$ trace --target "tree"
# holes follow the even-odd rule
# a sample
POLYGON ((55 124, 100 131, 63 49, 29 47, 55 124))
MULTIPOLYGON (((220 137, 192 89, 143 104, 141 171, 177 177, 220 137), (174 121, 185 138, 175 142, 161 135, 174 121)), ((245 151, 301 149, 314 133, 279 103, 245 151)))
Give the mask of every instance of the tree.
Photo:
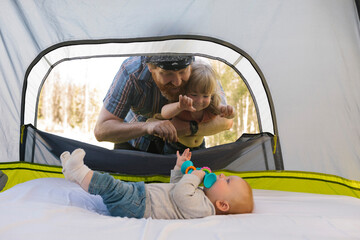
POLYGON ((211 63, 212 67, 215 69, 219 76, 219 79, 224 90, 227 100, 227 104, 231 105, 235 108, 236 114, 234 118, 233 127, 228 131, 221 132, 212 136, 206 137, 206 143, 207 147, 233 142, 237 140, 244 132, 249 133, 255 133, 259 131, 257 116, 254 103, 245 83, 237 73, 231 68, 227 65, 219 61, 212 60, 211 63))

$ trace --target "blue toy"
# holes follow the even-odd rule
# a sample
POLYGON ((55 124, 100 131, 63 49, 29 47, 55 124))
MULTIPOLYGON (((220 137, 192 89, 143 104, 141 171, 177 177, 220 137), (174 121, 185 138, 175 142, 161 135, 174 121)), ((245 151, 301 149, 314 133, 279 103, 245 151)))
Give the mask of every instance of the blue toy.
POLYGON ((216 174, 212 173, 210 168, 206 167, 199 168, 195 168, 193 165, 193 162, 189 160, 188 160, 184 162, 181 167, 181 172, 184 174, 190 174, 192 171, 197 170, 203 170, 205 173, 204 180, 204 184, 205 188, 209 188, 216 182, 217 178, 216 174))

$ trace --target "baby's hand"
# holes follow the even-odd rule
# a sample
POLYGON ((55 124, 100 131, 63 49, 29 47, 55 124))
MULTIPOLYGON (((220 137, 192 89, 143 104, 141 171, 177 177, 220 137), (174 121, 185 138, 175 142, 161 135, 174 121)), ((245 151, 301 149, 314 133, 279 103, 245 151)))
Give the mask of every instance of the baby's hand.
POLYGON ((182 164, 186 161, 191 159, 191 157, 192 153, 190 151, 188 147, 180 156, 179 151, 177 151, 177 160, 175 168, 180 169, 181 169, 182 164))
POLYGON ((187 110, 185 111, 195 112, 196 110, 193 106, 193 100, 190 98, 184 95, 179 95, 179 107, 182 111, 187 110))
POLYGON ((192 172, 190 173, 193 174, 199 177, 202 182, 203 180, 203 179, 206 173, 204 172, 206 171, 200 170, 195 170, 192 172))
POLYGON ((233 107, 229 105, 220 105, 219 108, 220 112, 220 116, 226 118, 231 119, 232 117, 233 119, 235 115, 234 112, 235 112, 233 107))

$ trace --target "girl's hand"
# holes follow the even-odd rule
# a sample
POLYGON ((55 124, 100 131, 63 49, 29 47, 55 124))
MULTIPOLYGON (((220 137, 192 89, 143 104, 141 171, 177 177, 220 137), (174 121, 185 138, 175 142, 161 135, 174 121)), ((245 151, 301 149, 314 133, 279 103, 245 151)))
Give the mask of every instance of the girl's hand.
POLYGON ((233 113, 235 112, 233 107, 229 105, 220 105, 219 108, 220 113, 220 117, 222 117, 230 119, 234 118, 235 114, 233 113))
POLYGON ((177 151, 177 161, 174 169, 181 169, 182 164, 186 161, 191 159, 191 157, 192 153, 190 151, 188 147, 180 156, 179 151, 177 151))
POLYGON ((185 95, 179 95, 179 109, 183 111, 186 110, 186 111, 195 112, 196 110, 193 106, 193 100, 185 95))

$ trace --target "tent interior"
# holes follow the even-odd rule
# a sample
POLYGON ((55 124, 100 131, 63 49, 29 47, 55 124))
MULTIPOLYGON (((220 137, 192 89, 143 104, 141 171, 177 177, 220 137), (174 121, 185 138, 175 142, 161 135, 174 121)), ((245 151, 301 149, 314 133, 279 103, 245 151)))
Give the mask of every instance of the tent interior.
MULTIPOLYGON (((251 239, 356 239, 360 233, 360 96, 360 41, 359 0, 284 0, 166 1, 156 0, 149 4, 146 0, 130 1, 97 1, 3 0, 0 4, 0 109, 2 113, 0 124, 0 235, 7 239, 47 239, 110 238, 125 235, 132 239, 178 239, 189 238, 230 239, 241 236, 251 239), (68 128, 75 132, 74 120, 61 122, 54 132, 43 125, 50 98, 61 101, 77 94, 75 84, 81 81, 77 72, 85 72, 75 63, 88 60, 94 61, 87 69, 98 69, 98 74, 86 72, 84 77, 86 86, 95 83, 95 89, 108 88, 104 77, 113 78, 123 59, 132 56, 158 55, 192 55, 198 59, 220 64, 230 70, 234 80, 228 85, 221 79, 228 100, 241 107, 250 106, 255 123, 244 117, 248 112, 239 111, 237 118, 240 125, 223 135, 221 142, 193 152, 194 165, 208 166, 217 174, 238 175, 250 184, 254 191, 255 207, 253 214, 218 216, 189 220, 164 220, 111 217, 100 197, 88 194, 75 184, 64 180, 59 157, 62 152, 82 148, 86 151, 85 164, 95 170, 109 173, 118 179, 126 181, 169 182, 169 173, 176 161, 176 156, 108 148, 78 137, 59 134, 59 129, 68 128), (56 83, 62 76, 70 76, 71 83, 65 91, 52 84, 53 91, 44 90, 52 77, 56 83), (242 93, 231 91, 241 84, 245 86, 252 104, 238 100, 242 93), (72 65, 73 71, 57 73, 64 65, 72 65)), ((98 108, 87 108, 88 115, 97 116, 98 108)), ((85 123, 89 135, 93 134, 92 124, 85 123)), ((58 111, 61 119, 70 119, 65 112, 58 111)), ((92 97, 95 93, 86 89, 85 94, 92 97)), ((104 95, 97 102, 101 106, 104 95)), ((75 109, 73 114, 83 116, 75 109)))

